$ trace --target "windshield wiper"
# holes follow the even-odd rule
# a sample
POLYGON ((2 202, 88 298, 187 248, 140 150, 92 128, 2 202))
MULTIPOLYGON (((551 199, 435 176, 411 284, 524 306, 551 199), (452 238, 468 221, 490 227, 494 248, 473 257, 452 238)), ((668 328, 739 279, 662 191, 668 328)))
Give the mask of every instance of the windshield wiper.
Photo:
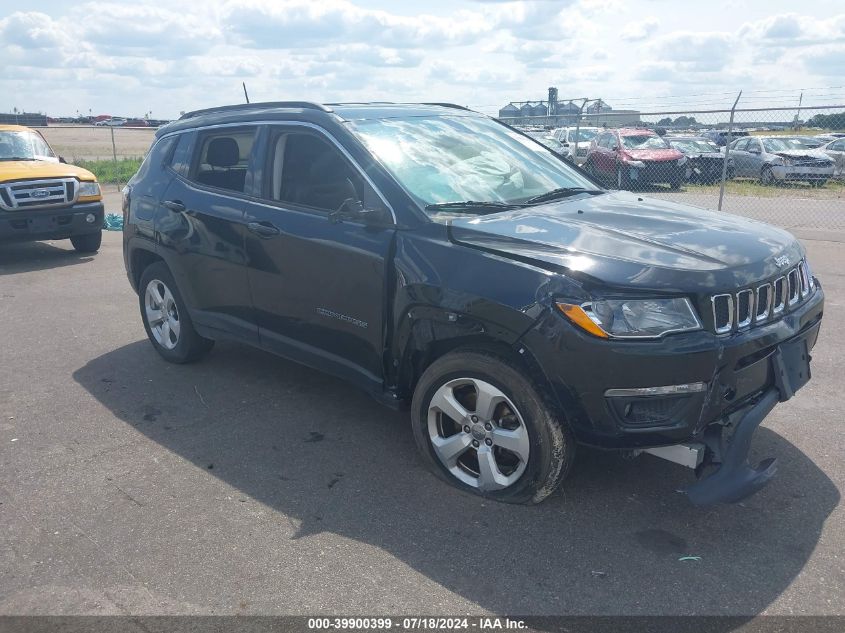
POLYGON ((582 193, 598 194, 605 193, 604 190, 589 189, 582 187, 561 187, 527 199, 524 204, 532 205, 554 200, 582 193))
POLYGON ((494 212, 519 208, 523 206, 522 204, 508 203, 496 201, 475 201, 470 200, 466 201, 456 201, 430 204, 425 206, 425 210, 430 211, 462 211, 477 212, 490 211, 494 212))

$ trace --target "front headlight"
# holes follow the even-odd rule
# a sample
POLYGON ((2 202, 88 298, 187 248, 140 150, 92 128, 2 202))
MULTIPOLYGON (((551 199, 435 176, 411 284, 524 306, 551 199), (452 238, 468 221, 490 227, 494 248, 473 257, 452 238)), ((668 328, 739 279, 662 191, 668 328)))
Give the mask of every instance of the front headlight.
POLYGON ((100 188, 98 182, 92 182, 84 181, 80 182, 79 197, 89 197, 100 196, 101 194, 100 188))
POLYGON ((680 166, 684 165, 687 161, 687 157, 686 156, 682 156, 681 158, 677 160, 677 164, 680 166))
POLYGON ((642 169, 645 167, 645 163, 641 161, 634 160, 630 160, 626 163, 628 167, 633 168, 642 169))
POLYGON ((591 334, 604 338, 657 338, 670 333, 700 330, 702 326, 689 300, 685 298, 674 298, 670 299, 608 299, 596 300, 579 305, 563 303, 557 303, 558 307, 572 322, 591 334))

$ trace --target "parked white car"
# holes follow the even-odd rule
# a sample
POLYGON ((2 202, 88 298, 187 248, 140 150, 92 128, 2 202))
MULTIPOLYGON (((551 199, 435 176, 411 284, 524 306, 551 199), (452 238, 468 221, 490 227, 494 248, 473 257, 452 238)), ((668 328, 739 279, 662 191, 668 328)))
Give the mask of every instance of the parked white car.
POLYGON ((585 161, 593 138, 602 130, 597 127, 583 127, 577 128, 578 138, 576 143, 576 127, 566 127, 556 129, 553 133, 553 137, 560 142, 563 155, 569 160, 573 161, 573 152, 575 155, 575 163, 580 165, 585 161))
POLYGON ((828 156, 834 160, 834 176, 839 177, 845 177, 845 138, 838 138, 830 142, 820 149, 828 156))
POLYGON ((834 162, 823 150, 807 148, 799 142, 776 136, 749 136, 738 139, 730 144, 730 152, 736 177, 742 177, 759 179, 762 184, 770 185, 787 181, 805 181, 814 186, 823 186, 834 174, 834 162))

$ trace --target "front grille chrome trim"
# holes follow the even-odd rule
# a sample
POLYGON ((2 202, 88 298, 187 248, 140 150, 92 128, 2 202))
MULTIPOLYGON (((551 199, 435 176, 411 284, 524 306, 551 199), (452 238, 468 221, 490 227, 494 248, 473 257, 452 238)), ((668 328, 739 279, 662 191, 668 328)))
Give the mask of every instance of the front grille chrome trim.
POLYGON ((738 329, 743 329, 750 326, 753 320, 755 312, 754 309, 754 291, 750 289, 746 289, 737 293, 737 313, 735 318, 738 329), (746 318, 742 319, 741 308, 743 302, 743 298, 747 296, 747 313, 746 318))
POLYGON ((814 279, 806 260, 802 259, 798 264, 775 279, 750 288, 745 288, 732 293, 717 294, 710 297, 713 320, 713 328, 717 334, 727 334, 772 320, 799 304, 814 293, 815 289, 814 279), (723 322, 727 313, 728 323, 723 322))
POLYGON ((770 317, 771 305, 772 307, 773 288, 772 284, 767 283, 758 286, 755 292, 755 304, 754 321, 759 323, 768 320, 770 317), (765 290, 765 306, 761 311, 761 294, 765 290))
POLYGON ((801 296, 799 270, 797 268, 790 270, 787 275, 788 287, 789 291, 787 305, 792 306, 800 300, 801 296))
POLYGON ((773 284, 773 305, 772 314, 777 315, 783 312, 786 306, 788 291, 786 277, 778 277, 773 284), (780 302, 775 302, 778 294, 780 291, 780 302))
POLYGON ((732 294, 720 294, 711 297, 713 320, 716 333, 721 334, 730 332, 733 328, 734 314, 734 299, 732 294), (725 325, 719 326, 719 318, 717 315, 717 303, 722 299, 726 300, 727 304, 727 322, 725 325))
POLYGON ((79 190, 78 181, 74 178, 47 179, 9 182, 0 185, 0 208, 7 211, 18 211, 43 208, 73 204, 77 203, 79 190))

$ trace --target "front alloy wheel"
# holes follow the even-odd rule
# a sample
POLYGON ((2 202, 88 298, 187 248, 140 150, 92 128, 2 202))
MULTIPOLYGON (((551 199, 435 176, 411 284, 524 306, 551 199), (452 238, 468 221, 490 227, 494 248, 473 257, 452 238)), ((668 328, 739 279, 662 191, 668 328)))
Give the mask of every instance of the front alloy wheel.
POLYGON ((554 491, 566 475, 574 457, 574 440, 561 412, 551 409, 546 398, 542 397, 518 360, 509 360, 488 351, 455 350, 434 361, 422 374, 416 384, 411 407, 412 427, 420 454, 433 473, 456 487, 478 495, 510 503, 538 503, 554 491))
POLYGON ((447 382, 437 390, 431 400, 428 413, 428 434, 437 457, 450 473, 465 484, 486 491, 502 489, 514 484, 524 472, 529 459, 530 447, 528 432, 521 416, 514 405, 501 390, 489 383, 475 378, 461 378, 447 382))
POLYGON ((770 166, 766 166, 762 169, 760 178, 761 184, 766 186, 770 186, 774 185, 776 181, 772 168, 770 166))

